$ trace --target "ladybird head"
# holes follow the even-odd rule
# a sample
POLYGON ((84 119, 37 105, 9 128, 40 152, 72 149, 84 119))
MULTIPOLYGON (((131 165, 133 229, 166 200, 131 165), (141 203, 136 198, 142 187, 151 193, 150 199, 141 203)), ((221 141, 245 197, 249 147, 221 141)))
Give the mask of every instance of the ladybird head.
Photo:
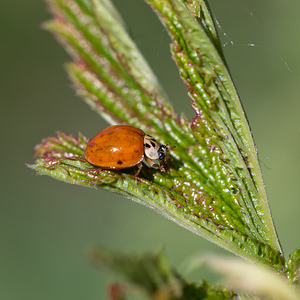
POLYGON ((164 171, 164 167, 166 163, 167 153, 167 146, 163 145, 158 142, 152 137, 148 135, 145 135, 144 140, 144 149, 145 159, 148 164, 153 167, 158 168, 162 171, 164 171))
POLYGON ((158 154, 159 158, 160 161, 165 160, 165 159, 167 155, 167 146, 162 144, 160 144, 160 146, 158 150, 158 154))

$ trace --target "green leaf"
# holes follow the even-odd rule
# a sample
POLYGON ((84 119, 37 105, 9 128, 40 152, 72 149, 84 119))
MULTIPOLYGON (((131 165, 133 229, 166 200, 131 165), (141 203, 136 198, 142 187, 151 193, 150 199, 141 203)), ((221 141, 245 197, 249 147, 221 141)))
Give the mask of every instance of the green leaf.
POLYGON ((136 170, 132 169, 118 171, 100 170, 86 162, 82 156, 88 140, 80 135, 76 138, 63 134, 46 139, 36 147, 37 160, 31 167, 39 173, 72 183, 109 190, 119 193, 155 210, 171 220, 216 244, 248 260, 268 264, 277 270, 282 270, 283 258, 270 213, 254 144, 241 104, 225 63, 215 27, 206 1, 160 0, 147 0, 168 30, 172 40, 171 51, 182 79, 187 87, 196 116, 190 122, 183 114, 177 116, 152 72, 125 30, 123 22, 109 0, 48 0, 55 19, 44 25, 62 42, 73 58, 73 62, 67 65, 67 70, 77 90, 94 110, 111 123, 130 124, 140 128, 161 142, 171 146, 170 157, 166 173, 144 168, 139 178, 134 176, 136 170))
POLYGON ((85 98, 87 103, 109 122, 113 124, 126 122, 144 129, 148 128, 153 133, 159 132, 164 135, 162 131, 164 119, 170 116, 175 117, 173 109, 166 100, 155 76, 122 26, 122 21, 109 1, 55 0, 47 2, 54 14, 55 19, 45 24, 45 28, 53 32, 58 39, 62 42, 76 62, 66 66, 71 78, 79 92, 85 98), (154 115, 150 112, 156 111, 154 115))
MULTIPOLYGON (((173 41, 172 51, 173 57, 179 68, 181 76, 189 89, 189 94, 193 101, 193 105, 197 115, 192 124, 195 134, 199 134, 198 141, 203 144, 207 152, 216 152, 215 158, 219 160, 215 167, 221 178, 223 173, 232 174, 230 185, 233 190, 236 181, 236 186, 240 191, 236 198, 231 192, 230 202, 235 198, 235 202, 239 202, 248 217, 247 223, 252 223, 252 228, 256 227, 255 234, 266 240, 275 248, 280 249, 276 236, 268 206, 257 157, 251 134, 237 94, 223 60, 218 51, 212 44, 210 37, 191 12, 178 0, 163 1, 149 0, 148 2, 155 8, 168 29, 173 41)), ((219 188, 224 191, 224 185, 219 188)), ((220 178, 219 183, 224 180, 220 178)))
POLYGON ((159 252, 155 254, 133 255, 127 255, 117 252, 113 252, 103 248, 92 248, 89 252, 89 256, 94 266, 101 269, 107 269, 115 273, 120 276, 124 277, 127 283, 120 284, 118 285, 124 296, 133 293, 132 285, 150 299, 154 299, 169 300, 173 299, 184 300, 219 300, 232 299, 236 294, 219 286, 212 285, 205 281, 197 283, 189 282, 182 278, 178 274, 169 264, 163 253, 159 252))
POLYGON ((292 283, 296 285, 300 288, 300 248, 297 248, 291 255, 290 253, 289 259, 286 261, 285 266, 284 272, 283 272, 286 276, 292 283))

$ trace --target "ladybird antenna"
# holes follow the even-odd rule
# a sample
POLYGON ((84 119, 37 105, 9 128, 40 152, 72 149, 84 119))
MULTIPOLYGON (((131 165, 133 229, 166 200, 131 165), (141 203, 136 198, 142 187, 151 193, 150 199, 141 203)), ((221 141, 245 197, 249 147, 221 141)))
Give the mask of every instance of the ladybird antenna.
POLYGON ((176 144, 175 146, 171 146, 170 148, 169 144, 166 144, 166 146, 168 150, 168 151, 172 150, 176 148, 176 144))

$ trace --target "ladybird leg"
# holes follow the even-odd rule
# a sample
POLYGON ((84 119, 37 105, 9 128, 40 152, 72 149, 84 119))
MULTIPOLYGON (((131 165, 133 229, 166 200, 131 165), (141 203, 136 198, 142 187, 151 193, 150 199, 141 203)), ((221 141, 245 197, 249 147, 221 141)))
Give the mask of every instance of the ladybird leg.
POLYGON ((166 172, 165 168, 163 166, 159 166, 160 171, 162 172, 166 172))
POLYGON ((148 165, 149 164, 151 167, 158 168, 160 167, 156 164, 149 158, 145 156, 144 158, 148 165))
POLYGON ((166 172, 165 167, 167 163, 167 157, 166 157, 161 161, 160 162, 159 168, 161 172, 166 172))
POLYGON ((165 172, 165 170, 162 165, 155 164, 150 158, 146 157, 144 157, 147 163, 152 167, 158 169, 160 169, 161 172, 165 172))
POLYGON ((135 175, 137 177, 138 177, 140 173, 143 166, 144 165, 140 162, 141 163, 137 164, 138 169, 135 175))

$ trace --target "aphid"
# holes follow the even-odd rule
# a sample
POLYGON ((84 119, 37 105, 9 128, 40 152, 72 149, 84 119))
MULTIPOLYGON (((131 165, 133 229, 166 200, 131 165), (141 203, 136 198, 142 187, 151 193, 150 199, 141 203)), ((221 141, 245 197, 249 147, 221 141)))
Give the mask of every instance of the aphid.
POLYGON ((142 162, 151 167, 159 169, 163 172, 165 172, 165 168, 168 148, 164 145, 159 143, 152 137, 146 134, 141 130, 135 127, 126 125, 115 125, 107 128, 101 131, 89 141, 84 154, 86 160, 90 163, 101 168, 108 169, 121 169, 130 168, 134 166, 138 166, 138 170, 135 176, 138 176, 142 168, 142 162))

